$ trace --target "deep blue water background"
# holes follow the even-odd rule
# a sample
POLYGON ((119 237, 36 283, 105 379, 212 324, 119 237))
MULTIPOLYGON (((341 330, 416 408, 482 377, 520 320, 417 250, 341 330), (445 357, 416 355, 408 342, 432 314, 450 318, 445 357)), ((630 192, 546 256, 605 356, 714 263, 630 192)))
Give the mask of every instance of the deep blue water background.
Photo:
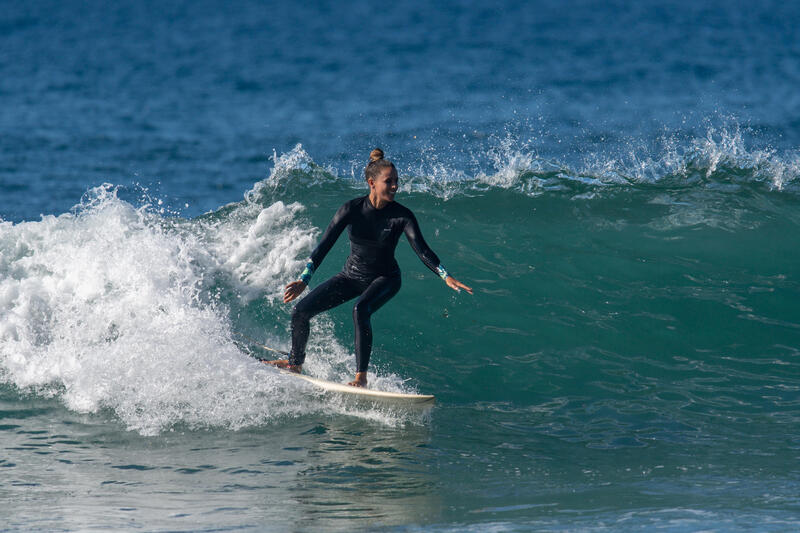
MULTIPOLYGON (((800 381, 800 49, 798 4, 773 2, 408 2, 390 6, 356 1, 291 3, 34 1, 3 4, 0 14, 0 477, 0 522, 11 529, 284 530, 711 530, 795 530, 799 521, 800 381), (475 298, 449 294, 402 243, 397 254, 405 276, 403 289, 376 325, 375 370, 436 394, 439 402, 429 417, 332 409, 280 387, 230 341, 229 329, 285 345, 289 310, 269 298, 291 277, 338 205, 363 191, 362 167, 374 146, 381 146, 401 170, 401 202, 413 208, 430 243, 452 271, 476 288, 475 298)), ((315 334, 314 357, 342 367, 350 360, 350 309, 344 305, 315 334)), ((314 282, 338 271, 347 249, 339 242, 314 282)))
POLYGON ((511 136, 540 157, 579 167, 586 155, 599 152, 614 160, 632 150, 651 154, 653 143, 664 136, 690 140, 731 122, 745 127, 758 146, 796 150, 800 113, 797 8, 793 3, 593 2, 410 3, 378 7, 366 2, 286 4, 194 2, 129 2, 36 2, 8 5, 2 15, 2 116, 4 219, 16 221, 68 210, 91 183, 142 184, 193 215, 240 198, 243 189, 265 177, 273 151, 282 154, 301 142, 317 163, 359 175, 369 146, 386 146, 400 165, 409 169, 434 158, 453 170, 486 169, 490 138, 511 136))

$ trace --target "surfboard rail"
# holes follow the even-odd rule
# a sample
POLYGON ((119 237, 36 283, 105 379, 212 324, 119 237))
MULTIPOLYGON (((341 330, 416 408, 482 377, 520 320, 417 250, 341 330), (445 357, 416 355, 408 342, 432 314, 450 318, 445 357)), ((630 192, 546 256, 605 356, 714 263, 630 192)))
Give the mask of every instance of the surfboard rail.
POLYGON ((356 387, 340 383, 325 380, 304 374, 300 374, 283 369, 278 369, 279 373, 300 379, 309 383, 327 392, 332 392, 355 397, 366 400, 381 401, 407 405, 432 405, 435 401, 435 396, 384 391, 377 390, 361 387, 356 387))

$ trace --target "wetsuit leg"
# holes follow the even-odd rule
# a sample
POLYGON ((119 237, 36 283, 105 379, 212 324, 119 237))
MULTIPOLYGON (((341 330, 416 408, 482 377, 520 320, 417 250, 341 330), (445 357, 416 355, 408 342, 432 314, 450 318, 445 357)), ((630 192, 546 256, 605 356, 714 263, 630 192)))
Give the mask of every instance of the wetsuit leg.
POLYGON ((371 315, 394 296, 399 291, 401 284, 400 275, 394 276, 381 276, 373 280, 357 301, 353 309, 353 316, 355 327, 355 345, 357 368, 357 372, 366 372, 371 354, 372 340, 371 315))
POLYGON ((318 314, 328 310, 356 297, 362 292, 363 286, 340 273, 327 280, 315 288, 294 307, 291 320, 292 334, 292 347, 289 359, 291 365, 302 365, 305 359, 305 351, 310 329, 310 319, 318 314))

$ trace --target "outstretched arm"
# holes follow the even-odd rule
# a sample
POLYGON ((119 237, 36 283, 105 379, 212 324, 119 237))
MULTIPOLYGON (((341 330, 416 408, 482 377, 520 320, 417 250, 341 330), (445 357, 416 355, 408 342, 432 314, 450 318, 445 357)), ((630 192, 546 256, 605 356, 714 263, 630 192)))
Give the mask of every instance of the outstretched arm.
POLYGON ((404 230, 406 236, 413 249, 426 266, 442 278, 449 287, 458 292, 463 289, 472 295, 473 293, 472 289, 451 276, 446 270, 436 255, 427 244, 424 239, 416 219, 412 213, 404 230))

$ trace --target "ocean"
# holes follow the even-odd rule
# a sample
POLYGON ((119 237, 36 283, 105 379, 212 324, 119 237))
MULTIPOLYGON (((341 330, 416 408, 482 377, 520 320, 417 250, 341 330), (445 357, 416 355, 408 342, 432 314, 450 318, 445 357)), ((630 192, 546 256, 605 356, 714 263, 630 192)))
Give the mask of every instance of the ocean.
MULTIPOLYGON (((293 2, 35 0, 3 3, 0 22, 0 531, 40 531, 796 531, 800 521, 800 50, 798 4, 773 2, 413 1, 388 6, 358 0, 293 2), (474 296, 449 290, 401 238, 397 251, 404 287, 375 317, 370 384, 377 389, 436 394, 436 406, 426 410, 348 402, 322 393, 259 363, 259 343, 287 349, 291 308, 280 300, 340 204, 367 192, 362 171, 374 147, 381 147, 400 171, 399 202, 413 210, 428 243, 454 276, 474 289, 474 296)), ((314 318, 305 372, 343 383, 355 370, 350 303, 314 318)), ((350 247, 343 235, 313 278, 312 287, 340 271, 350 247)))

